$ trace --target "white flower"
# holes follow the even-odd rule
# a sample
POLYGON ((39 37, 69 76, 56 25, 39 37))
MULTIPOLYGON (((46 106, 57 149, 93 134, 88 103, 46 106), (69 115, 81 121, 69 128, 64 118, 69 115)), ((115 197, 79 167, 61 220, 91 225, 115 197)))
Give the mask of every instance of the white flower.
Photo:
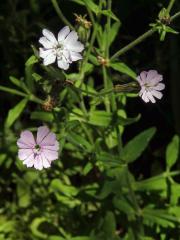
POLYGON ((43 48, 39 48, 39 56, 44 59, 43 60, 43 65, 48 65, 53 63, 57 60, 58 67, 62 69, 66 70, 69 68, 69 64, 75 61, 82 59, 82 55, 79 53, 83 51, 84 45, 80 42, 78 40, 78 36, 76 32, 74 31, 70 31, 69 27, 67 26, 66 26, 59 31, 57 39, 56 38, 53 33, 46 29, 43 29, 42 34, 43 32, 43 37, 40 38, 39 41, 43 46, 43 48))
POLYGON ((158 73, 156 70, 148 70, 150 71, 145 71, 141 72, 139 76, 137 77, 137 81, 139 82, 141 89, 139 93, 139 95, 146 103, 149 102, 155 103, 156 101, 155 97, 156 98, 161 99, 163 95, 160 91, 164 89, 165 88, 165 84, 163 83, 159 83, 163 80, 163 76, 159 74, 158 73))

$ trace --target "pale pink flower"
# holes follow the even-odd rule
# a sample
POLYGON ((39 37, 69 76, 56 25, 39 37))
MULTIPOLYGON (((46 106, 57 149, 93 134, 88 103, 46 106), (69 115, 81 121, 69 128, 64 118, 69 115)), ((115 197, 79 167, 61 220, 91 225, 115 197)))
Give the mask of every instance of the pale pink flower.
POLYGON ((70 64, 74 61, 78 61, 78 60, 82 59, 82 55, 80 54, 83 50, 84 49, 84 45, 79 41, 78 40, 78 36, 76 32, 74 31, 70 31, 70 27, 66 26, 60 30, 58 34, 57 39, 52 32, 44 28, 42 32, 43 36, 38 41, 42 44, 43 48, 39 48, 39 56, 44 59, 43 60, 43 65, 48 65, 53 63, 57 60, 58 67, 62 69, 67 70, 68 69, 70 64))
POLYGON ((163 80, 163 76, 159 74, 158 73, 156 70, 150 70, 148 71, 142 71, 138 77, 137 76, 137 81, 139 82, 141 89, 139 93, 139 95, 146 103, 149 102, 155 103, 156 101, 156 99, 154 98, 161 99, 163 95, 161 92, 165 87, 165 84, 163 83, 159 83, 163 80))
POLYGON ((23 131, 20 136, 20 137, 17 142, 18 148, 19 146, 18 155, 19 159, 23 161, 23 164, 27 166, 28 167, 33 167, 39 170, 41 170, 44 168, 48 168, 51 166, 51 162, 57 159, 58 159, 58 155, 59 145, 58 141, 56 139, 56 135, 50 131, 48 127, 44 126, 42 126, 38 128, 36 139, 35 137, 34 139, 33 133, 28 130, 23 131))

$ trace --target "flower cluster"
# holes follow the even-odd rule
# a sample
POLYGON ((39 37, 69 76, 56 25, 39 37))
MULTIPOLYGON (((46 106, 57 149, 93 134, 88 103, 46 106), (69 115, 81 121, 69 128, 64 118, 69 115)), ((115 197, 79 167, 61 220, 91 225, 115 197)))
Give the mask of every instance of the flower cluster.
MULTIPOLYGON (((17 142, 18 148, 19 146, 18 155, 19 159, 23 161, 23 164, 29 167, 33 167, 39 170, 50 167, 52 161, 58 159, 59 142, 56 139, 56 135, 50 131, 48 127, 42 126, 38 128, 36 139, 33 135, 31 131, 26 130, 21 133, 20 137, 17 142)), ((43 65, 48 65, 53 63, 57 60, 58 67, 64 70, 67 70, 72 62, 82 59, 81 53, 84 49, 84 45, 78 40, 78 34, 74 31, 70 31, 69 27, 65 26, 64 28, 60 30, 56 39, 53 33, 46 29, 42 30, 43 36, 38 40, 44 47, 39 49, 39 55, 43 60, 43 65)), ((159 74, 156 70, 142 71, 137 78, 140 88, 139 95, 145 103, 150 102, 155 103, 156 99, 161 99, 163 95, 161 92, 165 87, 165 84, 160 82, 163 80, 163 76, 159 74)), ((49 104, 46 109, 47 111, 49 108, 49 104)))

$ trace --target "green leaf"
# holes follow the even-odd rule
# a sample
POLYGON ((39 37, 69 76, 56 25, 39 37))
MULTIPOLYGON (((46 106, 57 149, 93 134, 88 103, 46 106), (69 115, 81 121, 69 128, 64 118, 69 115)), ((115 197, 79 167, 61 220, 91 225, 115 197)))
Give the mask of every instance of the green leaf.
POLYGON ((173 33, 173 34, 177 34, 180 33, 174 30, 174 29, 168 26, 166 26, 166 32, 173 33))
POLYGON ((143 211, 144 223, 149 226, 149 225, 151 226, 155 224, 156 224, 163 227, 167 228, 169 227, 173 228, 175 227, 175 223, 178 222, 178 218, 170 214, 169 213, 167 210, 158 209, 154 209, 150 206, 149 206, 143 209, 143 211))
POLYGON ((108 65, 115 70, 125 74, 131 77, 136 80, 136 73, 124 63, 120 62, 112 62, 108 65))
POLYGON ((102 229, 105 234, 105 235, 107 238, 108 239, 113 239, 114 234, 115 236, 116 227, 116 223, 115 218, 113 212, 108 211, 106 214, 106 216, 105 216, 103 224, 102 229))
POLYGON ((178 158, 179 150, 179 136, 175 135, 172 140, 167 147, 166 152, 166 164, 168 169, 170 169, 176 162, 178 158))
POLYGON ((149 178, 141 181, 137 181, 135 184, 135 189, 139 191, 156 191, 160 192, 161 191, 165 191, 167 188, 166 176, 164 174, 160 174, 160 175, 149 178))
POLYGON ((18 87, 24 90, 28 93, 29 93, 29 91, 25 84, 23 84, 25 83, 20 80, 12 76, 9 77, 9 78, 12 83, 18 87))
POLYGON ((11 127, 12 125, 20 115, 24 109, 28 101, 26 98, 22 100, 15 106, 15 107, 9 110, 7 118, 5 124, 7 128, 11 127))
POLYGON ((153 127, 154 128, 150 128, 142 132, 135 137, 127 143, 123 149, 120 158, 127 162, 132 162, 136 160, 142 153, 146 148, 148 146, 149 142, 154 135, 156 131, 157 130, 153 127))
POLYGON ((54 117, 52 113, 40 111, 34 111, 36 112, 32 112, 31 115, 31 119, 35 119, 47 122, 52 122, 54 119, 54 117))
POLYGON ((129 220, 134 220, 135 218, 136 213, 133 206, 131 205, 133 204, 129 204, 131 203, 126 200, 128 199, 126 199, 122 196, 120 200, 118 197, 114 197, 113 200, 113 204, 115 207, 116 208, 120 211, 125 213, 128 217, 129 220))
POLYGON ((40 81, 42 78, 42 76, 36 73, 33 73, 32 76, 36 82, 40 81))
POLYGON ((120 21, 116 15, 109 9, 107 10, 101 10, 100 13, 113 19, 118 22, 120 21))
POLYGON ((118 33, 119 28, 120 26, 120 22, 116 22, 113 24, 112 25, 107 36, 108 37, 108 41, 107 42, 108 46, 112 46, 111 45, 115 39, 118 33))
POLYGON ((13 220, 6 221, 6 219, 4 219, 4 222, 1 222, 0 227, 0 232, 9 233, 9 232, 13 232, 14 231, 16 226, 16 222, 13 220))
POLYGON ((25 65, 26 67, 29 66, 33 65, 38 62, 38 60, 36 56, 32 55, 26 62, 25 65))
POLYGON ((93 0, 83 0, 83 1, 88 8, 97 15, 100 11, 99 6, 94 3, 93 0))
POLYGON ((101 161, 101 162, 109 164, 114 163, 116 165, 120 165, 120 160, 118 156, 113 154, 111 154, 107 152, 101 151, 100 153, 96 154, 96 157, 97 161, 101 161))
POLYGON ((0 85, 0 91, 8 92, 9 93, 20 96, 26 97, 26 94, 22 92, 15 89, 10 88, 3 86, 0 85))
POLYGON ((83 0, 70 0, 80 5, 84 5, 83 6, 85 5, 83 0))
POLYGON ((24 208, 28 206, 29 206, 30 202, 30 192, 29 185, 27 184, 23 181, 19 181, 17 186, 17 190, 18 200, 19 206, 24 208))
POLYGON ((74 145, 78 146, 87 151, 91 151, 92 147, 92 145, 83 137, 82 136, 72 132, 70 132, 66 137, 67 141, 68 141, 74 145))
POLYGON ((93 125, 105 127, 109 126, 109 125, 111 122, 112 118, 112 114, 105 111, 91 111, 89 115, 89 123, 93 125))
POLYGON ((51 181, 50 190, 54 192, 58 191, 59 192, 63 195, 70 197, 75 196, 78 194, 78 189, 72 186, 66 185, 61 181, 58 179, 54 179, 51 181))
POLYGON ((48 239, 51 240, 65 240, 65 238, 58 236, 49 236, 48 239))
POLYGON ((86 236, 78 236, 80 237, 75 237, 68 239, 71 240, 96 240, 94 238, 86 236))
POLYGON ((43 223, 48 221, 47 220, 45 217, 41 217, 37 218, 34 218, 30 226, 31 232, 32 230, 33 235, 41 239, 47 239, 47 234, 43 233, 39 230, 39 226, 43 223))
POLYGON ((140 120, 139 119, 141 118, 141 116, 139 113, 136 117, 130 118, 125 118, 120 116, 121 111, 118 111, 117 122, 118 125, 123 126, 131 125, 131 124, 136 122, 140 120))
POLYGON ((91 162, 88 162, 83 169, 82 173, 85 177, 93 168, 93 166, 91 162))

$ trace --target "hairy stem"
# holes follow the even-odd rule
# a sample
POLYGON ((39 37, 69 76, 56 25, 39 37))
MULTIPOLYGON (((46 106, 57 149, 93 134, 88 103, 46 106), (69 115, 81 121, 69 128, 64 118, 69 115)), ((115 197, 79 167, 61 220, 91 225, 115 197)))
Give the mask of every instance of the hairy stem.
POLYGON ((175 0, 170 0, 169 4, 167 8, 167 13, 171 13, 170 12, 175 2, 175 0))
POLYGON ((94 28, 91 38, 90 43, 88 47, 88 49, 85 55, 85 57, 81 67, 80 80, 82 84, 84 77, 84 66, 87 64, 89 57, 90 54, 95 40, 97 32, 97 28, 95 24, 94 28))
POLYGON ((180 17, 180 11, 178 12, 171 17, 171 21, 173 21, 177 18, 180 17))
POLYGON ((139 37, 130 43, 129 44, 118 51, 112 56, 110 60, 113 60, 117 58, 131 49, 135 46, 142 42, 143 41, 147 38, 154 34, 157 30, 155 29, 151 29, 149 30, 139 37))

